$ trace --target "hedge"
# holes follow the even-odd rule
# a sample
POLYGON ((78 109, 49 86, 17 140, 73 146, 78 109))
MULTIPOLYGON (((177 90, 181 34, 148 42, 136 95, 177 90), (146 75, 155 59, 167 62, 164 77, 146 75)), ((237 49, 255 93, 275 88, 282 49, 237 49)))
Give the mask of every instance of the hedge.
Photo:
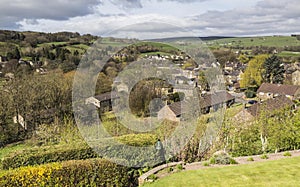
POLYGON ((6 172, 0 176, 0 186, 63 186, 65 187, 72 186, 137 186, 137 177, 131 174, 130 170, 126 167, 115 164, 103 159, 90 159, 88 160, 67 161, 59 163, 54 163, 37 166, 28 166, 19 168, 14 170, 10 170, 6 172))
POLYGON ((7 157, 3 158, 2 163, 2 169, 12 169, 17 168, 23 166, 27 166, 38 165, 47 163, 63 161, 72 160, 79 160, 84 159, 95 158, 99 157, 99 155, 93 151, 93 149, 89 147, 84 145, 85 146, 80 146, 68 147, 64 146, 57 149, 52 148, 48 150, 41 149, 31 150, 26 150, 19 152, 14 153, 10 155, 7 157))
POLYGON ((20 151, 9 155, 2 160, 2 168, 4 170, 17 168, 23 166, 30 166, 44 164, 53 162, 57 162, 71 160, 81 160, 85 159, 101 157, 110 158, 115 158, 131 162, 129 163, 121 163, 142 167, 147 166, 151 166, 154 164, 158 164, 156 160, 158 157, 154 147, 156 140, 156 136, 149 134, 134 134, 130 135, 126 135, 115 138, 122 144, 115 146, 109 146, 109 140, 99 145, 99 141, 96 141, 98 147, 91 148, 85 144, 71 145, 67 145, 55 147, 43 147, 32 149, 20 151), (144 146, 148 146, 153 144, 153 149, 142 148, 144 146), (139 149, 135 149, 134 147, 140 147, 139 149), (95 148, 98 152, 93 152, 95 148), (152 160, 148 161, 150 157, 152 160))

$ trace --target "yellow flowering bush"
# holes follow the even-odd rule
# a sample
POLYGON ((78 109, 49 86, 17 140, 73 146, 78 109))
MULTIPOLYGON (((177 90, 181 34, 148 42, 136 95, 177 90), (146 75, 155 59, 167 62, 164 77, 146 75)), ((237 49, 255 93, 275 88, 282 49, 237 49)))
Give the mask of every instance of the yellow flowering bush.
POLYGON ((0 186, 28 186, 32 187, 57 186, 96 186, 135 186, 137 181, 135 177, 129 175, 129 169, 123 166, 120 166, 103 159, 90 159, 88 160, 77 160, 67 161, 60 163, 54 163, 37 166, 31 166, 21 167, 17 169, 11 170, 6 172, 0 176, 0 186))

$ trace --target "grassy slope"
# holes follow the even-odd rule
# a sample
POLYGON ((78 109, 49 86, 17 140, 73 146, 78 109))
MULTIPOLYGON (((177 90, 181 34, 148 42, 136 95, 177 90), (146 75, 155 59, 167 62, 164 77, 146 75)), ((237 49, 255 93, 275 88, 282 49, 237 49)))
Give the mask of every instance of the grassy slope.
POLYGON ((26 149, 30 148, 31 146, 26 144, 20 143, 22 144, 9 145, 3 148, 0 148, 0 160, 6 156, 13 152, 15 152, 26 149))
POLYGON ((200 170, 180 172, 152 183, 144 186, 295 186, 299 185, 300 179, 300 157, 295 157, 293 158, 288 158, 275 161, 269 161, 265 162, 234 166, 226 166, 219 168, 209 168, 200 170))
POLYGON ((246 47, 257 46, 264 46, 275 47, 294 46, 298 46, 300 45, 300 41, 295 38, 296 37, 284 36, 274 36, 276 37, 270 36, 266 36, 268 37, 251 37, 235 38, 231 38, 221 39, 217 40, 209 41, 210 45, 219 45, 226 44, 229 46, 237 46, 237 45, 246 47), (231 45, 229 44, 230 42, 231 44, 231 45))

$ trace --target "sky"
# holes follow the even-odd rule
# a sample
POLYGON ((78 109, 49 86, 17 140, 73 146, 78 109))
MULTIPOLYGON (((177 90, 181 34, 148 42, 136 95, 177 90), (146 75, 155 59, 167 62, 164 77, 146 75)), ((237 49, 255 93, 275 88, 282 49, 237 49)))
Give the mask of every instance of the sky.
POLYGON ((0 29, 27 31, 55 32, 64 31, 78 32, 82 34, 90 34, 104 36, 135 38, 143 39, 185 36, 242 36, 281 35, 300 34, 300 0, 187 0, 53 0, 49 1, 35 0, 0 0, 2 5, 0 8, 0 29))

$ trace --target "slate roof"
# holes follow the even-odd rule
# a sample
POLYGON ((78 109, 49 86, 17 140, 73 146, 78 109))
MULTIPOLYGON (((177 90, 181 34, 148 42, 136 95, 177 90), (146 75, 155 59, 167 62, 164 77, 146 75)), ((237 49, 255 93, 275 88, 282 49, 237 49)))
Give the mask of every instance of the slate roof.
POLYGON ((292 101, 288 98, 284 96, 278 96, 278 97, 266 100, 265 102, 261 103, 257 103, 248 108, 247 110, 252 116, 256 116, 260 114, 260 113, 264 111, 267 112, 274 112, 275 110, 282 109, 287 107, 291 107, 294 105, 293 101, 292 101))
POLYGON ((294 96, 296 93, 299 88, 300 90, 300 86, 293 85, 275 84, 267 83, 263 83, 259 88, 257 91, 258 93, 261 92, 266 93, 270 93, 282 95, 289 95, 294 96))
POLYGON ((176 116, 180 116, 182 114, 181 110, 181 106, 182 102, 175 102, 171 104, 170 103, 169 107, 173 112, 176 116))
POLYGON ((227 92, 225 91, 220 91, 213 93, 204 95, 201 99, 200 97, 200 107, 203 108, 209 107, 212 106, 223 103, 227 102, 236 98, 227 92))

